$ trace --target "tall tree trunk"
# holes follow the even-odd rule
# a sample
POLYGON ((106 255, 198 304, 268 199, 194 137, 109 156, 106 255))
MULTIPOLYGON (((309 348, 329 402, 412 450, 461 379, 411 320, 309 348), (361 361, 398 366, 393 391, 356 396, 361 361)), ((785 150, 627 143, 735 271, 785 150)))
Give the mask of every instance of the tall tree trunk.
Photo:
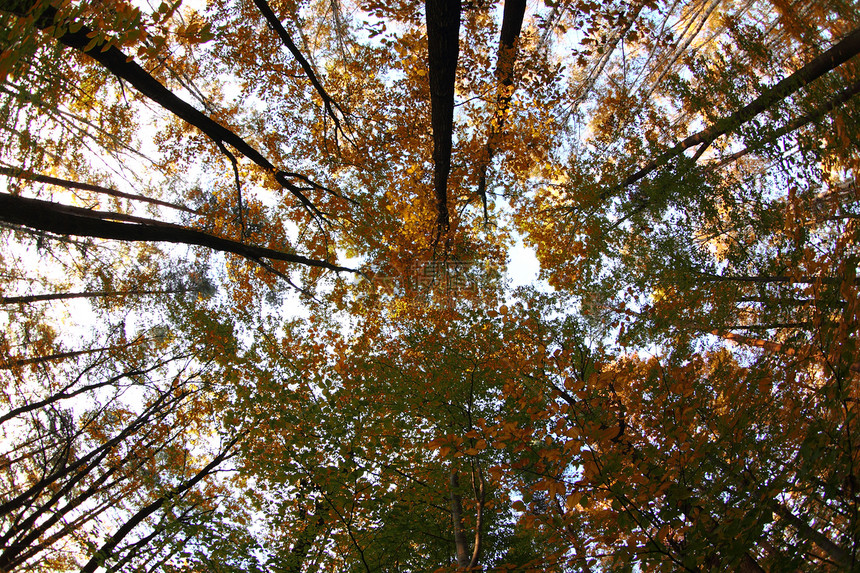
POLYGON ((860 51, 860 28, 854 30, 834 46, 808 63, 799 70, 785 78, 747 105, 705 129, 683 140, 626 178, 617 186, 602 193, 600 198, 604 199, 614 192, 633 184, 680 155, 686 150, 696 146, 703 146, 697 152, 697 157, 718 137, 736 129, 804 87, 857 55, 860 51))
POLYGON ((710 172, 732 163, 744 156, 808 124, 819 120, 832 111, 848 101, 860 93, 860 80, 839 91, 836 95, 814 110, 793 120, 777 130, 764 141, 736 152, 708 166, 704 171, 710 172))
POLYGON ((428 39, 429 79, 431 102, 431 124, 433 136, 434 189, 437 212, 437 237, 450 228, 447 186, 451 163, 453 132, 453 117, 456 73, 459 50, 459 33, 461 10, 461 0, 426 0, 425 5, 427 32, 428 39))
POLYGON ((526 5, 526 0, 506 0, 504 4, 503 18, 500 36, 495 75, 498 90, 493 117, 490 124, 490 129, 485 147, 478 164, 478 193, 482 200, 485 222, 488 218, 486 194, 486 172, 498 145, 505 121, 508 114, 511 99, 516 87, 514 80, 513 73, 517 55, 517 44, 521 31, 526 5))
POLYGON ((215 236, 190 228, 134 217, 135 223, 119 222, 111 219, 129 219, 121 214, 102 212, 0 193, 0 221, 62 235, 74 235, 126 241, 163 242, 202 246, 218 251, 233 253, 257 262, 264 258, 295 263, 337 271, 355 271, 328 262, 309 258, 264 247, 255 246, 215 236))
POLYGON ((14 408, 0 415, 0 424, 20 415, 40 409, 60 401, 72 398, 86 392, 114 385, 124 378, 131 378, 146 374, 177 359, 188 358, 188 355, 179 355, 172 358, 158 362, 145 369, 137 369, 124 372, 101 382, 90 384, 71 390, 77 380, 71 382, 49 397, 14 408))
MULTIPOLYGON (((756 347, 778 354, 793 356, 809 357, 818 360, 824 360, 825 358, 821 351, 807 346, 802 352, 796 349, 777 342, 756 338, 746 336, 735 333, 713 330, 712 334, 731 341, 747 346, 756 347)), ((860 362, 855 362, 848 367, 851 372, 860 373, 860 362)))

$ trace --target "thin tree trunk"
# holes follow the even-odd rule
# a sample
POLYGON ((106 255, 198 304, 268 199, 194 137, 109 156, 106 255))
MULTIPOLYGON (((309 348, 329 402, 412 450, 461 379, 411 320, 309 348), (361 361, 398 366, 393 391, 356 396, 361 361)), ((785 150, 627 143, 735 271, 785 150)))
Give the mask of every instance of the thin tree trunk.
POLYGON ((104 352, 125 349, 140 344, 144 339, 140 338, 126 344, 82 350, 63 352, 52 354, 28 358, 15 359, 4 363, 0 363, 0 370, 6 370, 34 364, 40 364, 53 361, 60 360, 104 352))
POLYGON ((94 573, 107 559, 111 557, 116 546, 136 527, 148 517, 167 503, 192 488, 199 482, 214 471, 228 456, 229 451, 241 436, 237 436, 227 444, 221 452, 206 466, 187 482, 175 488, 163 496, 141 509, 133 516, 108 539, 94 556, 81 568, 81 573, 94 573))
MULTIPOLYGON (((170 408, 173 403, 183 399, 187 394, 182 393, 171 397, 171 392, 165 392, 151 405, 116 436, 110 440, 90 451, 87 455, 43 478, 20 494, 0 505, 0 517, 33 504, 33 502, 48 486, 69 475, 75 474, 71 479, 56 491, 49 501, 43 504, 43 508, 50 507, 86 476, 120 443, 150 421, 153 414, 164 408, 170 408)), ((9 541, 16 531, 30 527, 40 514, 36 512, 27 519, 13 527, 0 538, 0 545, 6 548, 0 556, 0 571, 5 570, 14 556, 10 554, 9 541)))
POLYGON ((450 171, 453 135, 453 117, 456 73, 459 50, 459 33, 461 9, 461 0, 426 0, 425 7, 428 42, 429 78, 431 105, 431 124, 433 136, 434 190, 437 213, 437 237, 448 230, 450 226, 448 203, 447 184, 450 171))
MULTIPOLYGON (((707 282, 741 282, 763 284, 778 283, 801 284, 814 284, 818 283, 825 284, 837 285, 842 283, 842 279, 831 277, 801 277, 797 278, 786 275, 760 275, 756 276, 742 275, 731 275, 699 274, 698 279, 707 282)), ((855 279, 854 283, 860 283, 860 279, 855 279)))
POLYGON ((476 521, 472 556, 468 567, 469 571, 477 569, 480 556, 483 546, 483 537, 484 515, 486 496, 485 481, 480 463, 474 462, 478 465, 476 473, 474 466, 472 468, 472 479, 476 502, 476 521))
POLYGON ((13 168, 0 167, 0 174, 20 179, 28 180, 60 186, 69 189, 77 189, 91 191, 116 197, 145 202, 155 205, 166 207, 194 214, 197 212, 181 205, 180 205, 151 198, 136 194, 131 194, 100 186, 57 178, 38 174, 21 169, 13 168))
POLYGON ((485 222, 488 218, 486 192, 486 172, 497 147, 509 109, 512 96, 516 88, 513 75, 514 67, 517 55, 517 44, 521 31, 526 5, 526 0, 506 0, 504 4, 503 18, 500 36, 495 75, 498 90, 493 117, 490 124, 490 129, 485 147, 478 164, 478 193, 482 200, 485 222))
POLYGON ((44 399, 21 406, 13 409, 0 416, 0 424, 20 415, 39 409, 62 400, 69 399, 89 391, 116 384, 120 379, 144 375, 173 361, 184 358, 188 358, 189 355, 180 355, 154 364, 148 368, 128 371, 110 378, 104 381, 79 387, 73 391, 69 392, 75 383, 74 381, 65 386, 59 391, 44 399))
POLYGON ((600 198, 605 199, 612 193, 633 184, 680 155, 686 150, 698 145, 704 146, 698 150, 698 155, 718 137, 734 130, 815 80, 849 60, 860 53, 860 27, 851 32, 834 46, 808 63, 796 72, 785 78, 744 107, 703 130, 686 138, 623 180, 619 185, 602 193, 600 198))
MULTIPOLYGON (((731 341, 748 346, 760 348, 777 354, 781 354, 789 356, 795 356, 808 357, 820 360, 825 358, 821 352, 807 347, 806 354, 803 354, 798 350, 780 343, 757 338, 750 337, 730 332, 724 332, 717 330, 713 330, 712 334, 731 341)), ((848 367, 851 372, 860 373, 860 362, 855 362, 848 367)))
POLYGON ((748 346, 760 348, 778 354, 782 354, 795 357, 798 353, 796 349, 784 345, 780 343, 746 336, 730 332, 723 332, 715 329, 712 334, 731 341, 748 346))
POLYGON ((25 304, 56 300, 66 300, 82 298, 103 298, 115 296, 137 296, 157 294, 176 294, 189 292, 193 289, 161 289, 159 290, 114 291, 90 291, 18 296, 0 296, 0 305, 25 304))
POLYGON ((153 220, 135 218, 136 223, 117 222, 108 219, 129 218, 120 214, 101 212, 29 198, 0 194, 0 221, 61 235, 73 235, 125 241, 166 242, 200 246, 219 251, 233 253, 254 261, 266 258, 337 271, 356 272, 325 261, 313 259, 264 247, 249 245, 240 242, 211 235, 197 230, 153 220))
POLYGON ((321 84, 308 60, 302 54, 291 38, 289 34, 275 14, 266 0, 253 0, 255 4, 269 25, 276 33, 281 40, 301 66, 306 75, 323 102, 326 113, 331 117, 335 124, 335 130, 341 130, 340 120, 335 112, 335 109, 342 113, 342 109, 329 95, 321 84))
POLYGON ((462 524, 462 504, 461 497, 459 493, 459 480, 457 471, 452 469, 450 473, 451 503, 451 508, 457 563, 460 568, 465 568, 469 567, 471 560, 468 549, 468 544, 462 524))
MULTIPOLYGON (((51 515, 39 523, 39 518, 58 500, 53 498, 41 508, 33 513, 17 528, 26 534, 14 541, 9 539, 0 559, 0 571, 11 571, 29 557, 33 555, 32 551, 26 551, 30 544, 37 540, 54 525, 59 522, 69 513, 96 494, 104 483, 117 471, 118 467, 111 467, 90 484, 87 489, 64 506, 51 511, 51 515)), ((93 468, 87 468, 87 474, 93 468)))
POLYGON ((319 502, 315 506, 315 515, 312 520, 309 518, 307 510, 302 506, 299 510, 299 521, 304 523, 304 527, 298 534, 290 550, 287 560, 287 567, 285 568, 287 573, 301 573, 303 565, 312 546, 320 530, 326 522, 322 516, 323 507, 319 502))

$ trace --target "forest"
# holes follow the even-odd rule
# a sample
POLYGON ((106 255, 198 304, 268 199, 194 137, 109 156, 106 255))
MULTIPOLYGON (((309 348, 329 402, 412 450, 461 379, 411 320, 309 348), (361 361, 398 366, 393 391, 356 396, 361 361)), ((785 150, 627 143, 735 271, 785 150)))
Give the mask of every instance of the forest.
POLYGON ((849 0, 0 0, 0 571, 105 573, 500 572, 860 572, 860 370, 860 5, 849 0))

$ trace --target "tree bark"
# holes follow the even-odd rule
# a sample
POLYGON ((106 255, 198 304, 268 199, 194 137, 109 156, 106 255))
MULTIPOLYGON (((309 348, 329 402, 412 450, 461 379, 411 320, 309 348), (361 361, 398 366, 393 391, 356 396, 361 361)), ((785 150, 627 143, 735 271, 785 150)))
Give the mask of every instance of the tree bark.
POLYGON ((175 360, 188 357, 188 355, 179 355, 179 356, 163 361, 154 364, 150 367, 145 369, 136 369, 119 374, 101 382, 86 385, 70 391, 75 382, 70 383, 49 397, 14 408, 0 416, 0 424, 20 415, 48 406, 59 401, 72 398, 86 392, 113 385, 124 378, 130 378, 146 374, 175 360))
MULTIPOLYGON (((86 472, 97 465, 104 456, 121 442, 148 422, 153 414, 163 408, 169 407, 172 403, 184 398, 184 394, 170 399, 169 393, 163 393, 159 398, 115 437, 93 450, 85 456, 38 481, 22 493, 0 504, 0 517, 31 503, 33 498, 41 493, 48 485, 73 473, 85 466, 90 466, 81 471, 86 472)), ((6 539, 4 536, 0 543, 4 543, 6 539)))
POLYGON ((456 73, 459 50, 459 33, 461 9, 461 0, 426 0, 425 7, 428 42, 429 76, 431 103, 431 124, 433 136, 434 184, 435 199, 437 210, 437 236, 448 231, 450 224, 447 190, 447 184, 450 171, 453 135, 453 117, 456 73))
POLYGON ((462 523, 462 504, 461 497, 459 493, 459 480, 457 471, 452 469, 450 473, 451 503, 451 510, 453 525, 454 537, 457 561, 459 567, 465 569, 469 567, 471 560, 468 549, 468 544, 462 523))
MULTIPOLYGON (((698 273, 698 279, 707 282, 738 282, 764 284, 778 283, 801 284, 814 284, 819 283, 823 284, 838 285, 842 283, 842 279, 833 277, 800 277, 796 278, 788 275, 758 275, 754 276, 746 275, 720 275, 705 273, 698 273)), ((852 282, 856 284, 860 284, 860 279, 856 279, 852 282)))

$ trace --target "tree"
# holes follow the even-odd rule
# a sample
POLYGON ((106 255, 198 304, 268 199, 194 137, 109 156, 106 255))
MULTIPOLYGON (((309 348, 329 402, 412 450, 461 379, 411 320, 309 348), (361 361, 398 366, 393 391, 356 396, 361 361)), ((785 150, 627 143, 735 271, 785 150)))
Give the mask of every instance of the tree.
POLYGON ((0 404, 0 569, 54 571, 460 571, 853 570, 858 568, 856 407, 858 396, 858 65, 860 13, 850 1, 766 0, 685 2, 479 1, 211 0, 197 4, 0 0, 0 236, 0 404), (516 289, 507 282, 519 263, 512 247, 520 240, 535 250, 548 286, 516 289))

